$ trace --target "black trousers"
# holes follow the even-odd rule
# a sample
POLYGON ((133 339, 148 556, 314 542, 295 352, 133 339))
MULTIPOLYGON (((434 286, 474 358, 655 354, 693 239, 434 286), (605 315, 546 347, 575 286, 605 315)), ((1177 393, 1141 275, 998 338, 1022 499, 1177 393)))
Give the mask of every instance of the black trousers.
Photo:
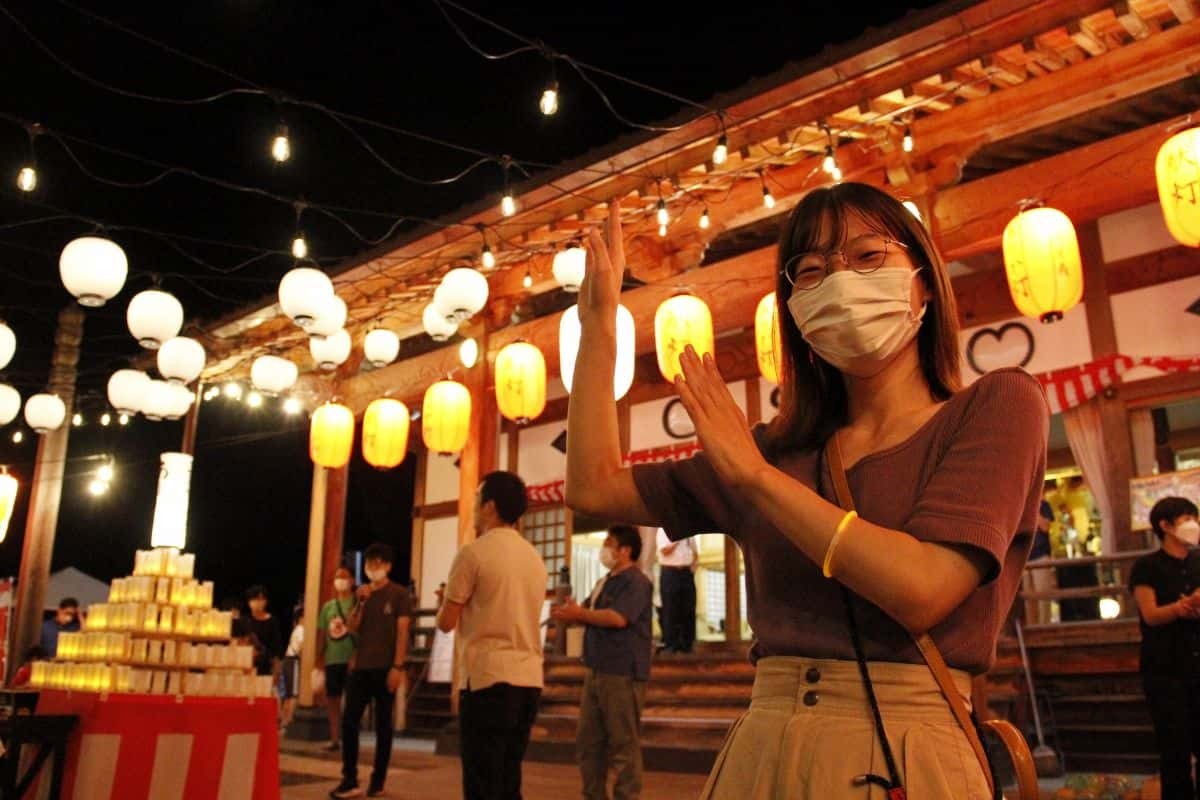
POLYGON ((541 689, 498 683, 481 690, 461 690, 459 702, 460 722, 460 743, 464 800, 521 800, 521 763, 527 747, 533 722, 536 718, 541 689))
POLYGON ((690 568, 662 566, 660 574, 660 592, 663 604, 661 623, 663 631, 663 644, 666 649, 681 652, 692 652, 695 638, 696 591, 694 575, 690 568))
POLYGON ((374 762, 371 785, 382 786, 386 777, 393 744, 393 717, 395 701, 395 694, 386 688, 388 669, 352 670, 348 677, 345 692, 345 707, 342 725, 343 778, 357 783, 357 767, 359 751, 359 733, 362 716, 368 704, 374 703, 374 714, 376 739, 374 762))
POLYGON ((1197 800, 1200 796, 1193 779, 1192 756, 1200 757, 1200 676, 1189 678, 1144 674, 1143 684, 1154 726, 1156 741, 1160 756, 1160 771, 1162 783, 1162 800, 1197 800))

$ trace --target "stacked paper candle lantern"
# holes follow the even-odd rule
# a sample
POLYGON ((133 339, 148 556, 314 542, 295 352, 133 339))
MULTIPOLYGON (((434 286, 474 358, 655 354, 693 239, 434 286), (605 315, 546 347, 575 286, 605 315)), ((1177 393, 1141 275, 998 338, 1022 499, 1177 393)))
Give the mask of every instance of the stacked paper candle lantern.
POLYGON ((134 574, 112 581, 107 603, 93 604, 86 615, 82 632, 60 634, 55 661, 34 662, 31 683, 34 687, 76 691, 213 696, 272 697, 271 677, 254 675, 252 646, 232 641, 232 613, 213 609, 213 583, 194 580, 194 554, 184 554, 171 547, 137 552, 134 574))

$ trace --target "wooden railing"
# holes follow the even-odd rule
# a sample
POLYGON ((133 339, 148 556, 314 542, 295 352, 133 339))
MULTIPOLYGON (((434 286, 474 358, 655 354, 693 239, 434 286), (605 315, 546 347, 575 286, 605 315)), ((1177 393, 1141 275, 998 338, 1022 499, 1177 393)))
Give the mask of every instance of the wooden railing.
POLYGON ((1137 609, 1128 586, 1129 572, 1136 560, 1156 551, 1150 549, 1117 553, 1110 555, 1072 558, 1041 559, 1027 563, 1018 599, 1024 603, 1024 619, 1027 628, 1051 625, 1072 624, 1073 620, 1052 620, 1049 613, 1050 603, 1076 599, 1111 599, 1116 605, 1104 604, 1096 611, 1102 619, 1137 619, 1137 609), (1057 586, 1058 569, 1067 568, 1079 569, 1091 566, 1095 571, 1095 585, 1063 588, 1057 586))

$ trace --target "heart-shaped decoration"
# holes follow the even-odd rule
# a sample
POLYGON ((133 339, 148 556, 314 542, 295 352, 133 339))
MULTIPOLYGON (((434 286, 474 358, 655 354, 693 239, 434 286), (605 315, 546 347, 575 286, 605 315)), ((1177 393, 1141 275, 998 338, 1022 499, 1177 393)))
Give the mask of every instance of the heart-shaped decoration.
POLYGON ((674 398, 664 406, 662 417, 662 426, 665 433, 675 439, 689 439, 695 436, 695 426, 679 398, 674 398))
POLYGON ((992 370, 1008 367, 1024 367, 1032 360, 1035 348, 1034 337, 1028 327, 1019 322, 1009 322, 999 328, 982 328, 970 337, 966 347, 966 356, 969 366, 980 376, 992 370))

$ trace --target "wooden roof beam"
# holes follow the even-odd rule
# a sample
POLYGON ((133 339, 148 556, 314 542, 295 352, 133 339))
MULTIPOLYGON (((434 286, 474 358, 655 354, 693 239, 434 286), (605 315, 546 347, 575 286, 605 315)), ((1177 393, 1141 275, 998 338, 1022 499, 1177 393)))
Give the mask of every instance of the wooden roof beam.
POLYGON ((1182 23, 1191 21, 1200 15, 1200 4, 1195 0, 1167 0, 1167 5, 1178 21, 1182 23))

